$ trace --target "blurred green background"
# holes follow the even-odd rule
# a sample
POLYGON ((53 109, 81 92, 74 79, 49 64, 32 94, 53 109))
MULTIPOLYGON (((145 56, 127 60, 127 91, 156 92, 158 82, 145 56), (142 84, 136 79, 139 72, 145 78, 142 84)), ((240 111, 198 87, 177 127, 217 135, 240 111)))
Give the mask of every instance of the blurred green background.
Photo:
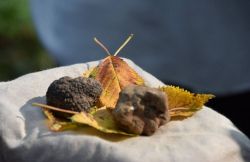
POLYGON ((47 54, 45 50, 40 43, 37 37, 36 32, 33 26, 30 12, 29 7, 29 0, 0 0, 0 81, 6 81, 11 80, 19 76, 32 72, 50 68, 55 66, 53 59, 47 54))

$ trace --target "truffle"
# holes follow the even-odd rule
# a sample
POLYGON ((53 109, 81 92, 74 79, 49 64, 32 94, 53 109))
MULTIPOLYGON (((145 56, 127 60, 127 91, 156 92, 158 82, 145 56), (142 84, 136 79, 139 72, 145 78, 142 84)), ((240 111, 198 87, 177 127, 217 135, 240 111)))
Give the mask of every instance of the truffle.
POLYGON ((74 79, 66 76, 52 82, 47 91, 46 96, 47 104, 53 106, 60 108, 79 112, 84 111, 88 111, 97 101, 100 96, 102 91, 102 87, 100 82, 94 79, 90 78, 79 77, 75 78, 74 79))
POLYGON ((170 118, 168 111, 168 103, 166 94, 157 89, 148 87, 142 86, 131 85, 126 87, 120 92, 118 101, 116 106, 112 113, 115 119, 121 128, 125 131, 129 133, 147 135, 151 135, 162 125, 168 122, 170 118))

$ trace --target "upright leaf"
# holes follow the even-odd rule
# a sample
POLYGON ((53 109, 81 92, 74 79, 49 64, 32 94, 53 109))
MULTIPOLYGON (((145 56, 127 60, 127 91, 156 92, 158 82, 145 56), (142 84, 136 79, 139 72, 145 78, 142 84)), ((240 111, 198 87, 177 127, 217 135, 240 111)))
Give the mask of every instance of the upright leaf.
POLYGON ((91 77, 97 79, 101 83, 103 87, 103 91, 101 95, 99 100, 100 102, 100 106, 105 106, 109 108, 114 108, 119 97, 119 94, 122 89, 127 86, 131 84, 140 85, 144 84, 144 80, 124 61, 120 58, 116 56, 123 48, 123 47, 132 39, 133 35, 132 33, 118 49, 113 56, 111 54, 107 48, 96 38, 94 38, 94 41, 99 45, 100 45, 109 56, 104 59, 99 65, 87 71, 82 75, 86 77, 91 77))
POLYGON ((114 108, 119 97, 119 92, 125 87, 131 84, 142 85, 144 84, 144 80, 124 61, 120 58, 116 56, 109 56, 104 59, 102 63, 99 64, 97 68, 93 71, 94 75, 90 74, 91 75, 101 83, 103 87, 103 91, 100 97, 100 102, 102 106, 106 106, 110 108, 114 108))

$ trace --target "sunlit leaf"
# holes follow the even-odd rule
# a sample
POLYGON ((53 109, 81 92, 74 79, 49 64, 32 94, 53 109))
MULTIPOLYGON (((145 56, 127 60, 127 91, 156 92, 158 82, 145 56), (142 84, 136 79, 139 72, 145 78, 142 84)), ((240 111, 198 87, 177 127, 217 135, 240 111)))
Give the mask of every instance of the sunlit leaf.
POLYGON ((83 77, 90 78, 94 78, 96 75, 97 69, 98 71, 98 66, 94 66, 96 67, 93 67, 89 69, 83 73, 83 77))
POLYGON ((106 106, 110 108, 114 108, 119 97, 119 94, 122 89, 127 86, 133 84, 138 85, 142 85, 144 84, 144 80, 124 61, 120 58, 116 56, 107 56, 101 63, 88 74, 89 76, 93 77, 101 83, 103 87, 103 91, 100 97, 100 100, 101 106, 106 106))
POLYGON ((101 108, 91 114, 83 112, 73 115, 71 118, 72 121, 77 123, 80 124, 88 125, 98 130, 106 133, 110 133, 127 135, 131 136, 131 134, 129 134, 120 130, 117 125, 110 111, 104 107, 102 108, 101 108))
POLYGON ((210 94, 195 94, 181 88, 172 86, 163 86, 165 87, 160 87, 160 91, 161 90, 167 94, 168 99, 169 107, 171 118, 184 118, 192 116, 194 113, 201 109, 202 109, 203 105, 210 99, 214 98, 214 95, 210 94))
POLYGON ((120 131, 120 130, 116 123, 116 122, 113 117, 110 109, 106 109, 106 107, 99 108, 95 107, 91 108, 91 111, 87 113, 88 112, 76 112, 64 110, 62 109, 47 105, 38 103, 34 103, 31 105, 43 108, 43 111, 48 120, 48 125, 50 130, 54 131, 58 131, 71 130, 75 128, 79 127, 82 125, 87 125, 92 127, 102 132, 107 133, 120 134, 132 136, 132 134, 124 133, 126 132, 120 131), (63 113, 66 115, 72 115, 67 119, 63 118, 59 118, 54 115, 55 112, 63 113))
POLYGON ((77 127, 77 125, 69 120, 61 119, 56 118, 51 111, 52 110, 44 109, 43 110, 43 111, 48 120, 48 126, 50 130, 55 131, 63 131, 73 129, 77 127))

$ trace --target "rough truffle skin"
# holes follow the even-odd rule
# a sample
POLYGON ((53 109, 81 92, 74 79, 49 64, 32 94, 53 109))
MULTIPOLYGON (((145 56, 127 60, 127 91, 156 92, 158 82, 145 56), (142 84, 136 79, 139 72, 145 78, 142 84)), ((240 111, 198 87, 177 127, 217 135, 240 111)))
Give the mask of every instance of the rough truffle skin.
POLYGON ((102 87, 100 82, 94 79, 90 78, 78 77, 73 79, 69 77, 66 76, 52 82, 47 91, 46 96, 47 104, 53 106, 64 109, 69 110, 80 112, 83 111, 88 111, 90 107, 94 106, 100 96, 102 91, 102 87))
POLYGON ((133 86, 128 86, 123 89, 120 94, 116 107, 112 112, 115 119, 121 128, 125 131, 129 133, 147 135, 151 135, 162 125, 168 122, 170 118, 168 111, 168 102, 167 97, 164 93, 157 89, 143 86, 139 86, 131 85, 133 86))

